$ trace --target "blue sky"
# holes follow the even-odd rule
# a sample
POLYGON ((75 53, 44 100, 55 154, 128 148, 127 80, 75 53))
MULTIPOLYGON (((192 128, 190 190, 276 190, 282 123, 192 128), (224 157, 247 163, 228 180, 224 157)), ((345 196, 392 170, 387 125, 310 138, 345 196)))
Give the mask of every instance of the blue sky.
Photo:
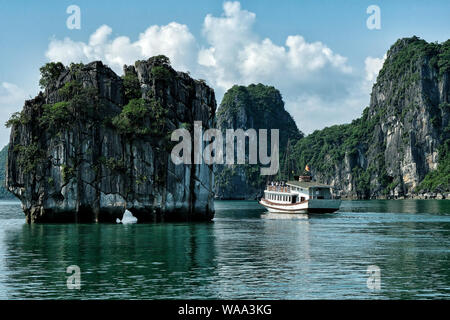
MULTIPOLYGON (((21 109, 24 97, 34 96, 38 93, 39 67, 50 60, 65 58, 64 49, 78 46, 89 47, 89 37, 104 24, 107 39, 93 49, 102 51, 97 57, 117 55, 117 62, 168 49, 175 67, 191 71, 192 76, 205 78, 216 90, 219 101, 228 86, 233 83, 246 84, 259 81, 274 85, 279 88, 286 102, 286 107, 293 116, 301 130, 307 132, 335 123, 346 122, 358 116, 369 100, 370 85, 367 74, 368 63, 381 61, 386 51, 398 38, 416 35, 428 41, 444 41, 450 38, 450 1, 335 1, 293 1, 242 0, 239 7, 230 5, 227 13, 223 1, 154 1, 150 0, 142 1, 8 1, 0 0, 0 101, 0 120, 3 124, 10 113, 21 109), (160 46, 151 40, 164 42, 167 34, 161 29, 154 30, 138 43, 139 35, 152 26, 168 26, 172 21, 183 27, 180 37, 168 44, 160 46), (369 30, 366 26, 366 8, 373 3, 381 8, 381 30, 369 30), (73 3, 81 8, 81 30, 71 30, 66 27, 66 8, 73 3), (121 46, 112 53, 108 51, 112 40, 121 36, 128 37, 130 45, 121 46), (324 56, 315 67, 310 67, 308 57, 330 50, 333 56, 324 56), (147 50, 123 54, 119 50, 145 45, 147 50), (276 72, 285 73, 286 65, 295 65, 297 71, 286 77, 276 72), (230 66, 228 57, 242 60, 240 64, 230 66), (288 36, 300 36, 292 41, 292 47, 287 45, 288 36), (208 27, 205 18, 209 14, 212 18, 208 27), (67 37, 71 42, 63 46, 62 41, 67 37), (199 63, 199 55, 207 58, 199 63), (259 52, 266 58, 255 57, 259 52), (53 40, 53 50, 48 49, 53 40), (368 56, 378 60, 367 60, 368 56), (221 39, 230 45, 220 43, 221 39), (308 52, 302 51, 306 45, 308 52)), ((6 129, 0 129, 0 144, 5 145, 9 139, 6 129)), ((76 58, 86 62, 94 55, 81 55, 76 58)), ((115 65, 110 66, 120 73, 120 62, 115 65)))

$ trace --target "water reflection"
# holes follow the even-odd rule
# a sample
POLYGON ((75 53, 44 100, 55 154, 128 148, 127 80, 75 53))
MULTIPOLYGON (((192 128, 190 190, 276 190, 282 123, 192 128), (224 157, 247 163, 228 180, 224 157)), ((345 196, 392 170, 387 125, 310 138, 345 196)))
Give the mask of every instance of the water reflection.
POLYGON ((422 213, 445 214, 450 214, 450 201, 432 200, 386 200, 364 201, 354 200, 356 201, 343 201, 339 212, 373 212, 396 213, 422 213))
POLYGON ((367 223, 370 228, 366 228, 367 237, 374 239, 372 261, 381 267, 384 290, 385 297, 401 299, 412 298, 449 297, 450 291, 450 239, 450 221, 449 216, 430 216, 426 214, 416 214, 413 219, 402 216, 395 219, 381 219, 376 222, 367 223))
POLYGON ((25 225, 14 232, 10 232, 5 236, 6 252, 6 267, 9 275, 5 285, 13 289, 10 298, 21 297, 37 298, 44 295, 49 298, 72 297, 109 298, 126 298, 167 297, 190 295, 215 295, 211 292, 204 292, 191 287, 208 288, 206 284, 215 268, 214 237, 211 233, 212 224, 181 224, 147 225, 127 224, 129 225, 25 225), (66 267, 73 264, 78 265, 82 273, 82 289, 78 291, 68 290, 66 286, 66 267))
POLYGON ((166 299, 175 298, 323 299, 424 298, 449 298, 450 292, 450 201, 406 201, 344 201, 340 212, 336 214, 295 217, 272 216, 255 202, 229 201, 216 203, 216 217, 213 223, 190 223, 144 224, 128 223, 113 225, 80 224, 76 225, 26 225, 19 204, 0 204, 0 298, 56 299, 77 298, 93 299, 122 298, 166 299), (74 264, 81 267, 81 291, 68 290, 66 286, 66 267, 74 264), (369 265, 378 265, 381 270, 381 291, 370 291, 366 285, 367 277, 366 270, 369 265))

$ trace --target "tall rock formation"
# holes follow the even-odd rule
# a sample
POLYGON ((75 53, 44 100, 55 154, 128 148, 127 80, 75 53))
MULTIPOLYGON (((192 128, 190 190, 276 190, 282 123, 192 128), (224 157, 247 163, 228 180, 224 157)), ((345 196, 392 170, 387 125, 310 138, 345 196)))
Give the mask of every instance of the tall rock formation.
POLYGON ((140 222, 159 220, 211 220, 214 214, 213 195, 213 167, 205 164, 193 165, 176 165, 171 161, 170 150, 175 143, 170 141, 170 134, 174 129, 184 126, 193 126, 194 121, 201 121, 204 128, 215 127, 215 115, 216 105, 214 91, 202 81, 192 79, 188 74, 174 71, 165 56, 157 56, 145 61, 137 61, 134 66, 124 66, 124 77, 119 77, 109 68, 98 61, 85 65, 75 64, 65 68, 62 64, 49 64, 41 69, 42 76, 41 83, 46 89, 33 99, 26 101, 22 112, 13 116, 8 124, 12 127, 9 148, 6 180, 8 189, 20 199, 28 222, 116 222, 128 209, 140 222))
POLYGON ((6 165, 8 149, 8 146, 5 146, 0 152, 0 199, 11 199, 15 197, 6 189, 5 173, 6 175, 6 165))
POLYGON ((422 189, 435 189, 443 191, 450 189, 449 157, 450 153, 450 129, 449 125, 450 109, 449 97, 450 89, 450 39, 443 44, 429 43, 416 37, 399 39, 389 50, 385 61, 372 90, 370 106, 364 110, 362 117, 349 124, 330 127, 313 133, 298 142, 292 156, 301 167, 307 163, 312 167, 312 171, 317 180, 334 185, 341 196, 355 198, 375 198, 411 196, 422 189))
MULTIPOLYGON (((243 129, 244 131, 252 128, 258 131, 260 129, 268 129, 268 136, 271 129, 279 129, 280 157, 280 167, 284 168, 284 154, 288 141, 292 144, 303 136, 297 127, 293 119, 285 109, 283 100, 279 91, 271 86, 266 86, 262 84, 252 84, 246 87, 244 86, 234 86, 226 92, 217 113, 217 125, 223 132, 227 129, 243 129)), ((260 164, 254 165, 248 164, 248 156, 245 165, 216 165, 215 171, 216 187, 216 197, 223 199, 255 199, 262 196, 262 192, 267 179, 275 179, 275 177, 260 176, 260 164)))

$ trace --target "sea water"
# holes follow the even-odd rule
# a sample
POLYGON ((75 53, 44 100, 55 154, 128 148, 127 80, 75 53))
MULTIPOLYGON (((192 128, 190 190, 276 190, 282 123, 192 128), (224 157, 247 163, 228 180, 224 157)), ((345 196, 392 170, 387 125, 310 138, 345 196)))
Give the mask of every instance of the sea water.
POLYGON ((0 201, 0 299, 191 299, 444 299, 450 297, 450 200, 376 200, 372 201, 343 201, 338 213, 312 216, 292 216, 269 214, 255 201, 217 201, 214 221, 209 223, 177 223, 137 224, 135 219, 127 212, 122 224, 27 224, 18 202, 0 201), (79 289, 68 286, 68 278, 74 275, 66 267, 79 266, 79 289), (375 267, 380 272, 376 275, 379 286, 373 286, 373 274, 367 271, 375 267))

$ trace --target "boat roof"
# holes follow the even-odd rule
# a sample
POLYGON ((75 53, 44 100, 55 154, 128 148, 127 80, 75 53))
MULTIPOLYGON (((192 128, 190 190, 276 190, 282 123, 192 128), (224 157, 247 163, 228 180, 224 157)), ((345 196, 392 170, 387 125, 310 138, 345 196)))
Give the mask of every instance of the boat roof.
POLYGON ((328 185, 313 181, 308 182, 302 181, 289 181, 285 183, 287 184, 304 188, 332 188, 332 186, 328 185))

